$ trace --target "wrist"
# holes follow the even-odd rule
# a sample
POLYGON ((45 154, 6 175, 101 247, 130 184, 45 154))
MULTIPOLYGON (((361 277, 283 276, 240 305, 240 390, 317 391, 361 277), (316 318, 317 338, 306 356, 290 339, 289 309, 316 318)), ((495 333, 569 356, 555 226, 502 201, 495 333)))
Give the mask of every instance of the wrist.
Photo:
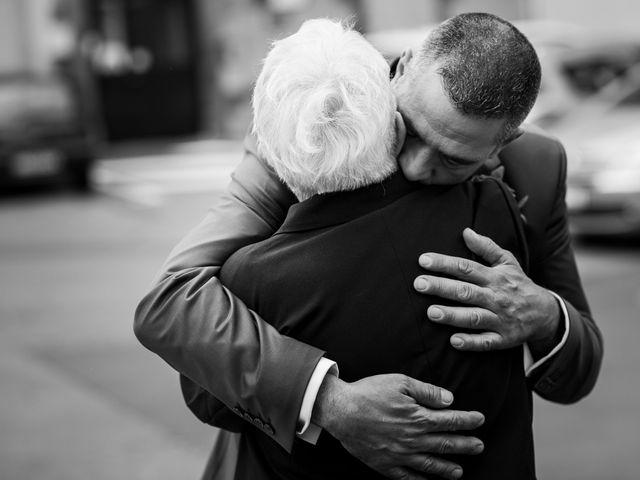
POLYGON ((530 338, 528 342, 532 355, 535 359, 540 358, 548 354, 560 341, 564 332, 563 324, 560 320, 561 314, 560 306, 557 299, 547 291, 545 290, 547 300, 547 307, 540 310, 545 312, 544 317, 540 323, 540 326, 535 335, 530 338))
POLYGON ((335 425, 339 424, 345 396, 346 390, 348 384, 336 376, 328 373, 323 380, 318 392, 312 413, 312 422, 330 433, 334 430, 335 425))

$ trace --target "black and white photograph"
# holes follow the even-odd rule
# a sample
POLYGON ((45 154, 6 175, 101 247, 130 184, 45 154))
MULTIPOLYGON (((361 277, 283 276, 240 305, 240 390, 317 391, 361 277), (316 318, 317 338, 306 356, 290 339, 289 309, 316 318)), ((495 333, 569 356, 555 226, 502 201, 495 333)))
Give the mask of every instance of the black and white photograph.
POLYGON ((640 476, 640 199, 640 3, 627 0, 0 0, 0 480, 637 480, 640 476))

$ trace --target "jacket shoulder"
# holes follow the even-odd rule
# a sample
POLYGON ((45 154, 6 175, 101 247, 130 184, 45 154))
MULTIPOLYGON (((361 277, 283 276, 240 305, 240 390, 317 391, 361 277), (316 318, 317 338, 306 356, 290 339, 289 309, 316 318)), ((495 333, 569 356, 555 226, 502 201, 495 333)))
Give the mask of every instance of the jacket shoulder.
POLYGON ((566 177, 566 155, 563 145, 558 139, 535 127, 526 126, 524 134, 504 148, 499 156, 505 169, 504 180, 515 190, 518 200, 529 197, 529 204, 533 203, 543 211, 552 206, 560 196, 564 196, 566 177))
POLYGON ((537 172, 542 173, 547 176, 551 173, 559 175, 566 165, 566 157, 563 145, 559 140, 536 126, 524 125, 525 133, 505 147, 500 153, 500 157, 507 173, 516 175, 521 171, 526 170, 529 174, 537 172))

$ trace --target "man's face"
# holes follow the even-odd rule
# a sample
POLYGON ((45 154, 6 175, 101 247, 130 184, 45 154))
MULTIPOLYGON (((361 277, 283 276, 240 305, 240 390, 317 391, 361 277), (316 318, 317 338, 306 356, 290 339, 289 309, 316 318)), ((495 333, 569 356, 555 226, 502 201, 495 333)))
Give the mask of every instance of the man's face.
POLYGON ((394 77, 392 84, 397 99, 398 109, 404 120, 407 130, 405 143, 398 157, 399 164, 407 179, 428 184, 454 184, 464 181, 476 172, 489 158, 497 155, 501 146, 495 141, 503 125, 503 120, 478 118, 465 115, 456 110, 443 90, 441 78, 435 65, 418 67, 410 63, 399 76, 394 77))

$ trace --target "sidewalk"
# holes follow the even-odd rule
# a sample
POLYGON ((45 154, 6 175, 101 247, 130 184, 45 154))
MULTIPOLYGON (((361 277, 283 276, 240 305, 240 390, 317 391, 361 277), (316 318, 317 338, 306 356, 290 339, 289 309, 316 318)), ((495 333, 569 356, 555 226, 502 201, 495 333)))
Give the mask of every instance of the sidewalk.
MULTIPOLYGON (((210 442, 208 435, 199 435, 204 439, 201 446, 177 436, 162 425, 144 416, 64 372, 31 356, 3 348, 0 372, 2 383, 2 414, 0 418, 0 478, 11 480, 100 480, 129 479, 150 480, 197 479, 202 471, 210 442)), ((168 378, 167 386, 176 385, 175 379, 168 378)), ((182 420, 187 424, 193 421, 185 414, 182 420)))
MULTIPOLYGON (((162 208, 142 208, 109 195, 78 196, 68 192, 17 198, 0 203, 0 385, 0 480, 167 480, 200 478, 215 432, 201 423, 183 406, 176 373, 158 357, 144 349, 134 337, 132 329, 133 311, 173 244, 201 218, 216 191, 213 187, 210 195, 175 195, 167 198, 162 208)), ((126 156, 112 164, 130 163, 126 170, 155 171, 158 167, 126 156)), ((167 164, 179 160, 166 157, 167 164)))
POLYGON ((160 206, 172 195, 210 192, 224 187, 229 181, 232 170, 242 159, 242 143, 237 141, 205 139, 191 139, 189 140, 155 141, 119 144, 108 148, 96 164, 92 177, 96 190, 139 204, 152 207, 160 206))

